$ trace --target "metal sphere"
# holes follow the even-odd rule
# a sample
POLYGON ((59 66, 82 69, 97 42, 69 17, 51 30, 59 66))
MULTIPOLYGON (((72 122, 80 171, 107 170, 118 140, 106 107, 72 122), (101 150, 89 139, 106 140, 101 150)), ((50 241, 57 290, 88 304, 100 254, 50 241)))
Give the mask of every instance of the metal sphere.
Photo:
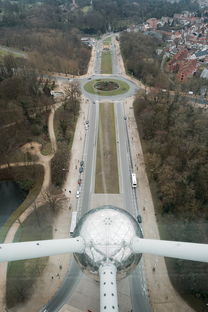
POLYGON ((141 254, 133 254, 130 247, 130 243, 133 237, 136 236, 143 237, 142 232, 138 223, 127 211, 113 206, 106 205, 89 211, 79 221, 75 229, 73 236, 80 236, 84 239, 86 247, 83 254, 74 254, 76 260, 79 264, 84 272, 97 280, 98 280, 98 270, 100 265, 109 261, 113 263, 117 268, 117 278, 120 279, 126 277, 136 266, 141 258, 141 254))

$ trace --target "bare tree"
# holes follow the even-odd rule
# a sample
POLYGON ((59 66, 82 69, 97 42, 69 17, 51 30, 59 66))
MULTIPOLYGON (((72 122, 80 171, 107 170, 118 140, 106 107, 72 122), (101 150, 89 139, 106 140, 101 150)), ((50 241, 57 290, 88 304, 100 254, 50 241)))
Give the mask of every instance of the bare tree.
POLYGON ((64 109, 68 109, 73 111, 72 112, 74 117, 74 120, 76 116, 79 111, 80 105, 80 99, 81 95, 80 86, 78 82, 71 82, 65 89, 65 90, 64 109))
POLYGON ((46 201, 53 212, 54 214, 57 211, 60 205, 62 200, 63 200, 63 197, 59 195, 62 195, 60 194, 52 194, 52 191, 48 190, 43 192, 42 191, 42 195, 45 201, 46 201))

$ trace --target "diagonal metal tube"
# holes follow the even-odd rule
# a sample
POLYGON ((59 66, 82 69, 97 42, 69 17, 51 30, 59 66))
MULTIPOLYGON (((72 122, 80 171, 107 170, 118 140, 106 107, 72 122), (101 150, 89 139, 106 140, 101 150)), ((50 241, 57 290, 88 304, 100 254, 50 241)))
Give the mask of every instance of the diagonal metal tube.
POLYGON ((161 256, 170 257, 189 260, 196 261, 208 262, 208 244, 202 244, 182 242, 172 241, 159 240, 145 239, 137 237, 132 238, 131 246, 133 253, 146 253, 153 254, 161 256))
POLYGON ((50 240, 45 240, 25 242, 16 243, 0 244, 0 262, 9 261, 21 260, 55 255, 59 254, 72 253, 83 253, 85 248, 85 244, 82 237, 77 237, 75 238, 60 239, 50 240))

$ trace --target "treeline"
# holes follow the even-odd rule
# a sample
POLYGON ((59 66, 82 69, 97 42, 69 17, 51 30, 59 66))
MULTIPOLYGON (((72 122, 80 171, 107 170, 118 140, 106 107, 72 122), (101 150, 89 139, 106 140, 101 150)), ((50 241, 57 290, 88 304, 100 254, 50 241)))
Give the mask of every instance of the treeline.
POLYGON ((31 159, 30 155, 25 155, 26 159, 18 159, 19 155, 18 151, 20 146, 26 143, 34 140, 44 144, 49 141, 47 125, 48 112, 54 103, 52 96, 50 94, 50 90, 55 86, 48 81, 44 81, 39 78, 38 74, 27 62, 21 65, 21 61, 18 63, 17 59, 11 56, 6 56, 0 66, 0 149, 0 163, 8 163, 19 160, 24 161, 30 161, 31 159))
POLYGON ((148 85, 166 89, 169 88, 170 84, 167 74, 161 70, 161 64, 162 60, 161 56, 158 56, 157 51, 162 45, 162 41, 152 37, 139 32, 137 33, 133 33, 123 32, 120 37, 120 42, 121 52, 124 59, 126 69, 128 73, 133 75, 144 83, 148 85))
POLYGON ((51 162, 52 178, 52 183, 57 187, 61 187, 67 175, 67 171, 69 166, 70 152, 73 140, 76 123, 78 115, 80 108, 81 96, 80 85, 76 82, 71 82, 65 90, 65 97, 64 101, 63 106, 58 109, 55 114, 55 131, 57 142, 57 151, 53 158, 51 162))
POLYGON ((153 93, 146 95, 138 95, 134 104, 137 123, 140 129, 145 146, 147 166, 152 178, 156 182, 160 209, 162 213, 179 213, 179 215, 186 215, 191 218, 202 216, 208 217, 208 167, 207 163, 208 155, 208 135, 208 118, 207 113, 200 109, 195 108, 191 105, 186 103, 186 100, 178 95, 174 95, 159 93, 153 93))
MULTIPOLYGON (((184 241, 200 243, 208 243, 207 235, 208 231, 208 224, 207 220, 208 216, 208 166, 207 162, 208 156, 208 115, 206 111, 195 108, 191 105, 186 103, 186 99, 181 97, 177 94, 173 95, 161 93, 151 93, 147 95, 143 94, 138 95, 134 103, 135 115, 142 140, 146 166, 151 186, 160 233, 162 239, 184 241)), ((170 278, 174 286, 189 304, 199 312, 205 311, 208 297, 207 277, 208 267, 206 263, 195 262, 176 259, 166 259, 170 278)))
POLYGON ((45 30, 29 29, 20 27, 22 28, 0 28, 0 39, 1 44, 11 47, 15 47, 27 53, 31 64, 40 71, 58 72, 80 75, 86 73, 87 68, 91 53, 91 49, 81 43, 80 36, 76 30, 71 30, 71 32, 64 32, 52 29, 45 30))
POLYGON ((93 0, 93 4, 92 6, 90 0, 77 0, 78 7, 74 8, 72 2, 64 0, 26 1, 6 1, 0 0, 1 19, 0 26, 15 26, 24 25, 31 28, 38 28, 69 29, 75 27, 86 33, 94 34, 100 32, 105 32, 110 29, 116 31, 120 31, 126 28, 127 25, 134 23, 140 23, 151 17, 159 18, 163 16, 173 16, 174 13, 179 13, 184 10, 199 11, 197 3, 187 0, 182 0, 174 3, 164 0, 130 0, 107 0, 104 2, 100 0, 93 0))

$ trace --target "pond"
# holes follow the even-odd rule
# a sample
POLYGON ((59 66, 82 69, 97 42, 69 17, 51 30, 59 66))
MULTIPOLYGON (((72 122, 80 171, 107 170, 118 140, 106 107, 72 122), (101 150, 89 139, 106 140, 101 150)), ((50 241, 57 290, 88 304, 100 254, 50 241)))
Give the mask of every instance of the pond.
POLYGON ((8 218, 18 207, 24 200, 26 198, 27 194, 20 189, 20 188, 15 182, 11 181, 0 181, 0 228, 5 223, 8 218))

